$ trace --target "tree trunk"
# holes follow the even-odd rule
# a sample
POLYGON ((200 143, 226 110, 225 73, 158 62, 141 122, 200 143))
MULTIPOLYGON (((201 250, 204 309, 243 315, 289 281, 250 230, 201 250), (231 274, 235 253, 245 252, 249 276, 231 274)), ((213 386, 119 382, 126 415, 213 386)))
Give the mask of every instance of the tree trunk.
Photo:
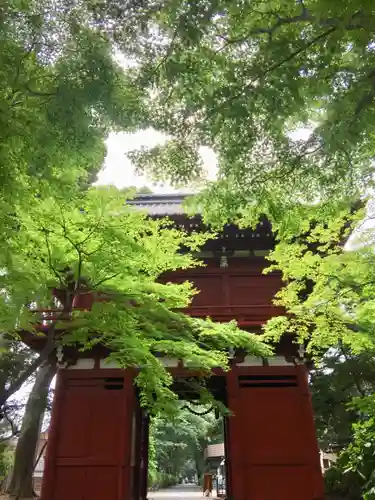
MULTIPOLYGON (((198 479, 198 483, 203 485, 202 480, 204 473, 204 466, 203 459, 199 456, 199 452, 198 451, 195 455, 194 460, 196 472, 198 479)), ((203 451, 202 454, 203 456, 203 451)))
POLYGON ((33 487, 33 473, 37 447, 43 418, 46 408, 48 400, 48 391, 52 380, 56 372, 56 366, 48 363, 44 363, 37 372, 35 382, 28 399, 20 433, 16 448, 14 465, 8 487, 6 492, 20 499, 33 498, 34 494, 33 487))

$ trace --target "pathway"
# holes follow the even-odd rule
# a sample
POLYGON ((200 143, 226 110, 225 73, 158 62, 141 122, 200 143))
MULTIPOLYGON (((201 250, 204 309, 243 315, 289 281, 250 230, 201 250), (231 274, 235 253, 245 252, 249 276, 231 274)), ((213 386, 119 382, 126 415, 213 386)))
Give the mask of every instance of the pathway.
POLYGON ((201 488, 198 486, 188 484, 190 485, 180 485, 163 490, 148 493, 148 500, 194 500, 200 499, 204 500, 201 488))

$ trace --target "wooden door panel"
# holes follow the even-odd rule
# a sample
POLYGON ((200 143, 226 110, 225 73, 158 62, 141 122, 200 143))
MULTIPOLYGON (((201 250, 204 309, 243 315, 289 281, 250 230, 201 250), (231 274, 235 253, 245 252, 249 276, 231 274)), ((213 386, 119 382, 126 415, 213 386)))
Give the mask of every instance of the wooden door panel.
POLYGON ((228 378, 230 390, 229 406, 235 415, 228 419, 229 459, 229 468, 232 485, 231 496, 237 500, 315 500, 323 498, 323 485, 319 467, 319 459, 313 427, 313 416, 306 385, 303 377, 299 375, 299 367, 283 370, 278 373, 265 367, 262 369, 237 372, 237 375, 228 378))
POLYGON ((195 288, 199 290, 198 294, 194 296, 192 303, 193 306, 218 306, 223 305, 223 292, 222 277, 219 275, 208 275, 206 276, 194 276, 190 279, 194 284, 195 288))
POLYGON ((55 490, 56 494, 53 500, 119 500, 119 492, 121 488, 121 479, 120 475, 121 471, 114 467, 85 467, 59 467, 57 471, 56 480, 56 486, 55 490))
POLYGON ((253 467, 250 482, 245 486, 250 493, 247 500, 313 500, 313 492, 311 482, 311 475, 307 466, 269 466, 265 467, 253 467))
POLYGON ((248 464, 302 463, 306 457, 306 449, 300 444, 306 441, 302 403, 297 387, 279 388, 257 388, 249 387, 240 389, 241 399, 246 397, 246 403, 244 402, 240 412, 240 423, 243 433, 244 461, 248 464))
POLYGON ((90 419, 90 412, 91 406, 89 402, 91 397, 90 393, 93 389, 86 386, 84 390, 80 387, 69 387, 63 398, 63 418, 60 419, 59 426, 57 453, 57 458, 81 458, 85 456, 87 452, 87 429, 90 419))
POLYGON ((132 439, 130 422, 131 416, 126 413, 134 410, 125 406, 126 394, 123 378, 114 378, 78 379, 68 378, 61 396, 61 403, 56 450, 54 460, 55 468, 52 497, 45 500, 126 500, 130 475, 130 444, 132 439))
POLYGON ((186 275, 171 276, 170 281, 174 283, 182 283, 189 280, 199 292, 193 297, 192 304, 194 306, 219 306, 223 304, 223 295, 222 276, 219 274, 206 274, 201 273, 197 274, 192 274, 186 273, 186 275))
POLYGON ((121 469, 113 467, 91 467, 86 470, 86 481, 87 487, 85 493, 84 500, 119 500, 119 494, 121 491, 120 479, 121 469))
POLYGON ((88 459, 91 463, 96 460, 107 464, 109 460, 118 464, 119 456, 118 451, 120 446, 119 433, 124 420, 124 390, 113 385, 107 387, 105 380, 95 386, 69 386, 64 394, 63 405, 63 411, 64 417, 60 423, 57 458, 75 458, 88 459))
POLYGON ((275 275, 265 276, 260 274, 258 275, 240 275, 236 274, 230 276, 229 280, 230 300, 231 305, 241 306, 250 305, 271 305, 274 297, 277 292, 281 287, 281 281, 279 276, 275 275))
POLYGON ((92 395, 91 400, 89 401, 92 417, 87 424, 87 432, 90 437, 87 444, 87 455, 93 458, 97 459, 98 463, 108 464, 109 463, 118 464, 123 462, 123 457, 120 456, 121 448, 121 440, 119 440, 119 432, 124 424, 123 399, 123 391, 117 390, 108 390, 104 389, 96 395, 92 395))
POLYGON ((85 492, 85 470, 81 467, 57 467, 55 479, 53 500, 85 500, 84 496, 85 492))

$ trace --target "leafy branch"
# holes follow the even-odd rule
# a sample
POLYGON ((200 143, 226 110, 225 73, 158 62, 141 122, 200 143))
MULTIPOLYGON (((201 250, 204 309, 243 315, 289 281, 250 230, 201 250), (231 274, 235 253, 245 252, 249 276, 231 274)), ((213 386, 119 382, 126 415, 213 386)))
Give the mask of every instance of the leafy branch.
POLYGON ((218 35, 229 45, 242 43, 249 39, 251 36, 259 34, 267 34, 271 42, 273 34, 284 25, 289 25, 301 22, 306 23, 313 23, 318 21, 318 26, 323 27, 328 27, 337 28, 342 27, 347 30, 360 29, 364 28, 363 21, 366 19, 361 19, 361 22, 356 22, 355 19, 364 14, 361 10, 356 11, 351 17, 349 23, 343 24, 343 20, 339 18, 333 18, 321 19, 320 17, 314 16, 302 3, 302 10, 300 14, 290 17, 283 17, 277 13, 272 11, 268 13, 277 18, 277 21, 270 27, 253 27, 243 35, 235 38, 229 38, 224 35, 218 35))
POLYGON ((20 431, 18 427, 15 423, 13 419, 9 416, 8 411, 8 409, 5 405, 2 409, 2 414, 4 418, 10 426, 11 434, 1 438, 0 443, 2 443, 8 441, 19 434, 20 431))

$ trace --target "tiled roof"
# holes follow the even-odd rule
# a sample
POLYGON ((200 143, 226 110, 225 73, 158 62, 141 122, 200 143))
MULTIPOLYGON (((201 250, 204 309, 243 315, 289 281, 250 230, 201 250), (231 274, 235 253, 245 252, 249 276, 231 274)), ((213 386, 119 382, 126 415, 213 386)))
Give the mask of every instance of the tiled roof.
POLYGON ((173 215, 184 214, 183 202, 187 195, 180 195, 166 194, 162 195, 158 194, 143 194, 135 196, 135 198, 126 202, 129 204, 145 210, 151 215, 173 215))

